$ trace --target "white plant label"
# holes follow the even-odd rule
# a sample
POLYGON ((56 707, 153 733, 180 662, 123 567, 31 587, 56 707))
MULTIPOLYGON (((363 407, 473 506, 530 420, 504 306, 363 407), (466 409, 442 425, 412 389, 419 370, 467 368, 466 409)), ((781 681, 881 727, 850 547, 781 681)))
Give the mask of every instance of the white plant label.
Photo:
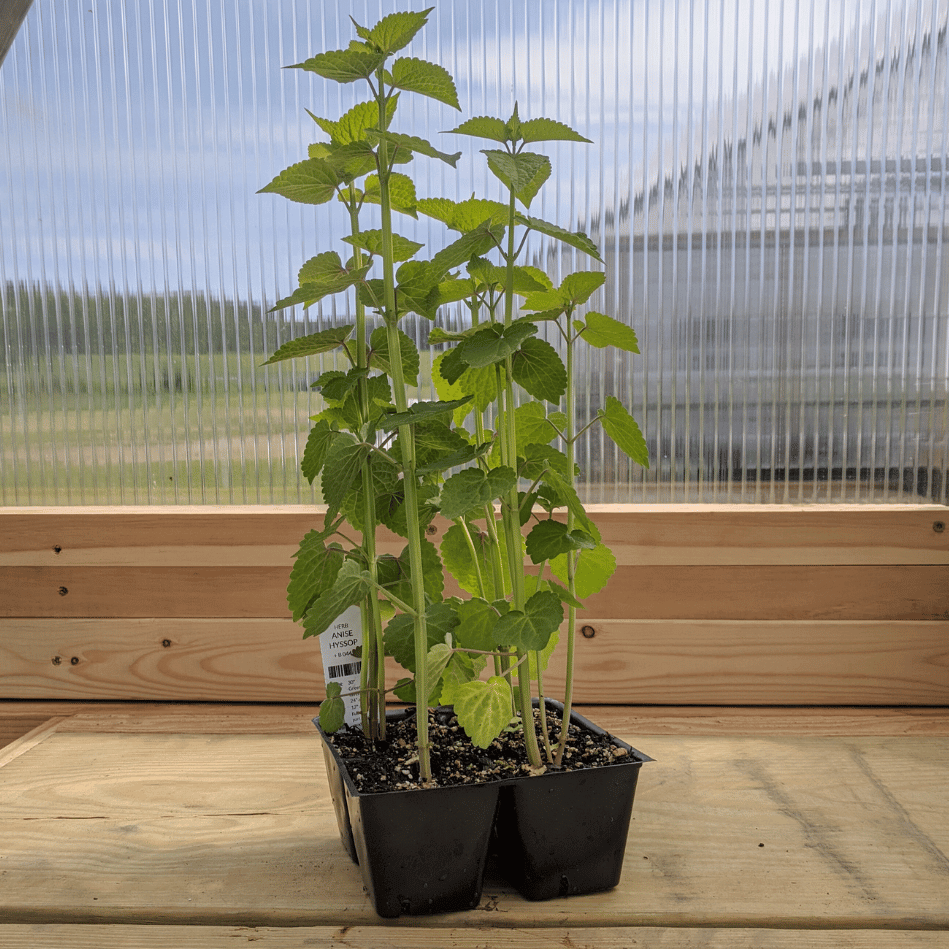
POLYGON ((329 628, 319 636, 320 640, 325 682, 337 682, 340 686, 345 706, 345 723, 353 727, 361 727, 359 692, 360 684, 361 660, 352 654, 360 644, 362 637, 362 620, 359 606, 352 606, 339 616, 329 628))

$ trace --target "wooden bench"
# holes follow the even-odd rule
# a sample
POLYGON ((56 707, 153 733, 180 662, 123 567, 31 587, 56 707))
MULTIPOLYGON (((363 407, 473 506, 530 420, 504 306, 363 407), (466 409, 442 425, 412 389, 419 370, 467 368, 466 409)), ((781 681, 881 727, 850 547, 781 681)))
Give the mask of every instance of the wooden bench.
POLYGON ((578 656, 580 701, 607 703, 584 713, 658 759, 643 770, 621 887, 611 893, 540 904, 527 903, 489 875, 481 908, 466 914, 382 923, 371 911, 357 874, 339 844, 310 718, 323 691, 319 652, 284 615, 289 556, 320 511, 301 509, 5 509, 0 517, 0 949, 16 946, 375 946, 949 947, 949 540, 946 507, 872 507, 647 507, 595 509, 596 518, 621 565, 608 591, 589 602, 578 656))

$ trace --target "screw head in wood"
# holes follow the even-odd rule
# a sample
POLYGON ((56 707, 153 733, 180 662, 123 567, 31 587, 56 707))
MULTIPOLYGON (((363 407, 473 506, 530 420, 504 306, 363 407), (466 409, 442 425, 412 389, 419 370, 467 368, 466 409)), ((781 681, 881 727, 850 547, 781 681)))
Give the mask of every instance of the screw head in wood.
POLYGON ((941 521, 936 521, 933 525, 933 529, 935 533, 940 533, 944 532, 945 528, 945 523, 941 521))
POLYGON ((68 589, 64 586, 60 586, 58 590, 58 592, 60 596, 64 596, 68 594, 68 589))
POLYGON ((597 634, 594 627, 587 625, 581 626, 581 633, 584 638, 591 639, 597 634))

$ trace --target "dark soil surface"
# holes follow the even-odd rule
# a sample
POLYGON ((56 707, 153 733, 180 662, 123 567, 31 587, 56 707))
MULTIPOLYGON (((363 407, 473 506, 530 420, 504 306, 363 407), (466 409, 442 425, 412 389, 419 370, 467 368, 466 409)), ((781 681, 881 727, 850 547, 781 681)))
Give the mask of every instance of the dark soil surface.
MULTIPOLYGON (((441 786, 484 783, 505 778, 530 775, 531 771, 523 746, 523 737, 520 729, 505 732, 485 750, 474 746, 458 723, 451 709, 430 710, 431 765, 434 785, 441 786)), ((363 793, 413 789, 419 788, 415 716, 411 715, 387 724, 386 741, 374 744, 365 737, 361 730, 345 727, 328 738, 342 757, 358 790, 363 793)), ((571 722, 562 770, 578 770, 605 766, 627 760, 629 755, 625 748, 617 747, 609 735, 600 735, 571 722)), ((552 746, 559 736, 561 720, 558 712, 547 710, 548 730, 552 746)), ((535 727, 540 727, 538 710, 535 709, 535 727)), ((538 737, 543 755, 543 739, 538 737)))

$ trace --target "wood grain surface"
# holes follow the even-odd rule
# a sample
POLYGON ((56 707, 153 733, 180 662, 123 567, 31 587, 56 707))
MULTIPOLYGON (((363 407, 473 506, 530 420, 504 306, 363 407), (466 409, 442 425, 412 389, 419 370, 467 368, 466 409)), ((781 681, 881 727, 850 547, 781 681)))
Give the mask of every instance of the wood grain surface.
MULTIPOLYGON (((621 885, 613 892, 564 901, 527 903, 492 876, 478 912, 400 921, 417 930, 628 927, 791 930, 876 929, 945 931, 949 926, 949 811, 945 807, 949 746, 941 738, 650 736, 620 733, 657 760, 643 768, 621 885)), ((355 868, 342 851, 325 785, 319 743, 314 735, 100 734, 56 732, 4 766, 0 790, 0 834, 2 859, 0 922, 7 924, 130 924, 335 927, 342 918, 355 927, 377 925, 355 868)))
MULTIPOLYGON (((586 635, 578 635, 575 688, 577 701, 622 704, 949 704, 949 622, 637 621, 585 618, 586 635)), ((301 639, 301 628, 287 619, 55 619, 0 619, 0 685, 8 698, 59 698, 77 700, 321 701, 325 691, 318 641, 301 639)), ((554 693, 563 686, 565 657, 557 652, 544 679, 554 693)), ((387 676, 390 688, 403 673, 390 661, 387 676)))
POLYGON ((0 949, 153 949, 238 949, 244 945, 259 949, 302 949, 307 946, 334 949, 551 949, 558 946, 568 949, 945 949, 949 944, 949 934, 943 932, 848 930, 718 929, 605 927, 503 928, 486 926, 475 929, 444 927, 424 929, 400 925, 386 927, 341 925, 310 927, 203 926, 145 925, 34 925, 0 925, 0 949))

